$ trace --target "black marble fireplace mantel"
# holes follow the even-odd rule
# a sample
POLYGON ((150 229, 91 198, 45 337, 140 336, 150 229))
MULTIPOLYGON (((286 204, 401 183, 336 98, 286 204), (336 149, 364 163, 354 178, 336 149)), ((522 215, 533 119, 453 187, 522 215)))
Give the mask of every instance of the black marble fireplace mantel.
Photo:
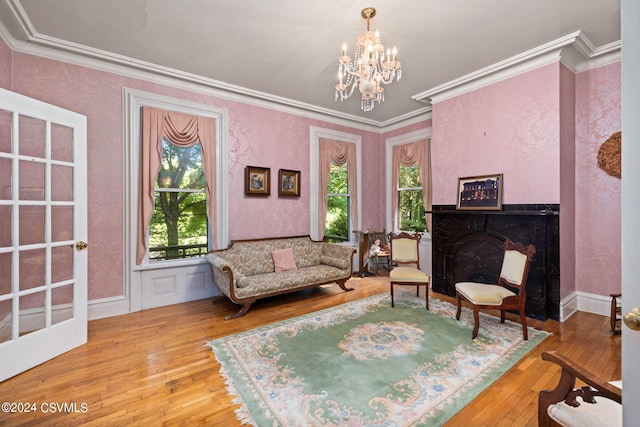
POLYGON ((533 243, 537 250, 531 265, 527 285, 527 299, 526 310, 527 316, 541 320, 552 319, 559 320, 560 286, 559 209, 557 204, 522 204, 518 205, 504 205, 501 211, 480 211, 456 210, 454 205, 436 205, 428 213, 432 215, 432 243, 433 247, 432 264, 432 288, 436 292, 455 297, 455 282, 472 281, 483 283, 496 283, 501 268, 503 244, 506 239, 527 244, 533 243))

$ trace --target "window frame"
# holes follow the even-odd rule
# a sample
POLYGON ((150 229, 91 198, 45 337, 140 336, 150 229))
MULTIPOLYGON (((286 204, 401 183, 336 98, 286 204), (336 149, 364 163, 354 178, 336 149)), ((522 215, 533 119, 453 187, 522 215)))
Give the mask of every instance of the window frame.
MULTIPOLYGON (((348 185, 348 163, 344 165, 347 171, 347 193, 327 193, 327 197, 345 197, 346 199, 347 219, 348 217, 347 232, 346 241, 349 241, 352 233, 351 225, 352 221, 350 208, 351 196, 351 190, 348 185)), ((326 217, 325 219, 325 226, 326 224, 326 217)), ((326 239, 326 233, 325 236, 326 239)), ((328 210, 327 213, 328 215, 328 210)))
MULTIPOLYGON (((205 257, 188 258, 176 260, 149 262, 149 246, 142 264, 136 266, 135 257, 136 249, 140 163, 140 142, 142 115, 142 107, 147 106, 188 114, 214 118, 216 125, 216 177, 217 189, 216 194, 217 246, 224 249, 228 244, 228 184, 227 143, 228 125, 227 118, 228 114, 226 109, 197 103, 146 92, 125 88, 124 92, 125 110, 125 143, 128 168, 125 168, 125 182, 132 184, 125 186, 125 232, 127 244, 125 257, 128 271, 134 271, 200 264, 206 263, 205 257)), ((213 242, 208 241, 209 249, 213 242)))
MULTIPOLYGON (((399 183, 392 183, 393 152, 393 147, 412 143, 421 140, 428 139, 430 145, 432 141, 432 128, 428 127, 394 137, 385 139, 385 149, 386 201, 386 229, 396 232, 400 231, 397 217, 393 218, 393 210, 390 202, 392 199, 392 191, 398 191, 399 183)), ((430 232, 424 232, 423 235, 430 235, 430 232)), ((422 183, 423 194, 424 196, 424 183, 422 183)))
MULTIPOLYGON (((397 204, 398 202, 397 211, 397 218, 393 218, 394 222, 398 224, 398 231, 403 231, 412 232, 412 230, 404 230, 400 228, 401 220, 400 222, 401 213, 400 209, 401 199, 400 195, 401 191, 423 191, 423 186, 417 187, 400 187, 400 181, 397 184, 397 204)), ((406 166, 400 165, 400 168, 418 168, 418 164, 415 164, 411 166, 406 166)), ((424 191, 423 196, 424 198, 424 191)))
MULTIPOLYGON (((357 183, 358 193, 360 195, 362 191, 362 137, 358 135, 314 126, 310 126, 310 235, 313 240, 318 240, 318 231, 319 217, 318 213, 319 175, 319 153, 320 139, 323 138, 335 140, 347 143, 353 143, 356 147, 356 162, 357 174, 356 179, 357 183)), ((362 197, 358 196, 356 202, 359 214, 358 224, 354 224, 350 214, 349 218, 350 231, 361 230, 362 206, 361 201, 362 197)), ((357 244, 357 238, 352 231, 349 236, 348 244, 357 244)))
MULTIPOLYGON (((156 193, 154 197, 154 210, 157 209, 157 200, 160 193, 170 193, 177 194, 181 193, 200 194, 204 194, 206 207, 208 197, 206 187, 206 175, 205 177, 205 184, 200 188, 185 188, 170 186, 172 187, 160 187, 156 179, 154 192, 156 193)), ((170 260, 166 259, 153 260, 150 255, 152 247, 151 240, 152 236, 151 231, 151 222, 149 227, 147 247, 148 247, 147 255, 149 260, 149 264, 156 265, 163 262, 190 259, 196 259, 204 256, 204 254, 196 256, 187 256, 178 258, 174 258, 170 260)), ((206 218, 205 236, 207 244, 205 253, 211 249, 209 222, 209 218, 206 218)), ((177 146, 167 139, 163 137, 163 151, 165 148, 165 144, 171 144, 179 150, 191 150, 199 145, 197 144, 190 147, 181 147, 177 146)), ((204 175, 204 172, 201 165, 200 172, 204 175)), ((179 233, 179 239, 181 237, 179 233)))

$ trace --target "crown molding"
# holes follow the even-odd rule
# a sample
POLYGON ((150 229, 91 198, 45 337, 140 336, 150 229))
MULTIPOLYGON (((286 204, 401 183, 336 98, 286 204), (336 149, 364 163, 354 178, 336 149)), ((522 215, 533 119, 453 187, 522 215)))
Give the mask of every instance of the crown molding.
POLYGON ((11 15, 12 23, 10 30, 0 20, 0 36, 13 51, 39 56, 167 86, 201 93, 236 102, 247 104, 361 130, 380 134, 423 121, 431 119, 431 104, 492 84, 555 62, 560 62, 575 72, 581 72, 621 60, 621 45, 620 41, 596 48, 580 31, 576 32, 410 97, 424 105, 420 108, 385 121, 377 121, 258 91, 124 56, 47 36, 40 34, 34 29, 19 2, 14 0, 1 3, 1 9, 11 15), (13 37, 15 33, 20 33, 20 40, 13 37))
POLYGON ((147 62, 55 38, 38 33, 32 25, 20 3, 14 0, 10 0, 0 6, 12 17, 11 30, 0 21, 0 36, 13 51, 42 57, 124 76, 143 80, 176 88, 208 94, 219 98, 269 109, 376 133, 386 132, 390 126, 402 127, 417 121, 426 120, 422 116, 431 110, 430 106, 421 108, 383 122, 341 112, 258 91, 147 62), (20 34, 19 38, 27 41, 23 42, 11 35, 16 32, 20 34))
POLYGON ((620 41, 608 44, 597 49, 582 32, 578 31, 568 35, 466 75, 412 96, 413 100, 432 104, 463 94, 553 63, 560 62, 575 72, 580 72, 621 60, 621 45, 620 41))

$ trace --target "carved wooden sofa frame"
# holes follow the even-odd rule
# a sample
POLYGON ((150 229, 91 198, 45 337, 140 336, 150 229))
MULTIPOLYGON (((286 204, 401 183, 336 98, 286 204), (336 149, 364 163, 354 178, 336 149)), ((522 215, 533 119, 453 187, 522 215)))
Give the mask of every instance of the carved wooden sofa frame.
POLYGON ((211 266, 213 281, 223 294, 236 304, 241 304, 241 308, 236 314, 228 316, 224 320, 240 317, 247 313, 254 302, 260 299, 330 283, 336 283, 346 292, 354 289, 346 287, 346 283, 352 275, 352 260, 355 250, 352 246, 313 240, 308 236, 293 236, 260 239, 234 240, 227 248, 208 252, 205 257, 211 266), (276 273, 271 251, 293 248, 297 269, 276 273))

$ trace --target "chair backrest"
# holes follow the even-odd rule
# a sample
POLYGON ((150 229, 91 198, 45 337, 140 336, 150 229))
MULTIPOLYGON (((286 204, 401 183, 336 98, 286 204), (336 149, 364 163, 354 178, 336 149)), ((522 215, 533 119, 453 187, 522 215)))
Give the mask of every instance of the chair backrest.
POLYGON ((504 256, 498 284, 502 286, 508 285, 510 287, 515 287, 520 288, 520 294, 527 291, 525 287, 528 276, 530 266, 533 256, 536 251, 535 246, 531 244, 526 246, 519 242, 516 243, 506 240, 504 246, 504 256))
POLYGON ((420 233, 414 233, 414 234, 403 232, 397 234, 390 232, 388 235, 388 241, 390 242, 391 262, 401 264, 416 264, 419 269, 419 243, 422 237, 420 233))

